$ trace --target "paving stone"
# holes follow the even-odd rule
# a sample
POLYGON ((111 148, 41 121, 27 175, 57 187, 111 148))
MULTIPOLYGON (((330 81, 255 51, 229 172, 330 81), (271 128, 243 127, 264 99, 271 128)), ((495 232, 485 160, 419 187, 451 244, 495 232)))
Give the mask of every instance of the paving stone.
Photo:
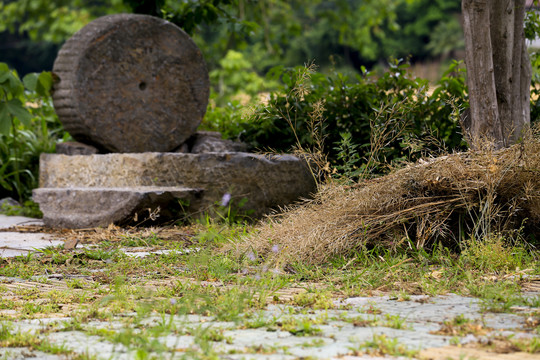
MULTIPOLYGON (((227 359, 290 359, 302 357, 310 357, 320 359, 378 359, 372 356, 350 356, 351 349, 358 349, 364 343, 373 339, 374 335, 384 334, 390 339, 395 339, 412 350, 439 348, 448 347, 451 336, 435 335, 429 332, 437 329, 444 318, 457 316, 460 310, 468 309, 467 317, 487 317, 504 325, 509 329, 495 333, 501 335, 532 336, 521 331, 516 326, 522 318, 512 314, 479 314, 479 306, 474 307, 474 314, 470 306, 478 303, 474 299, 453 295, 432 297, 429 303, 419 303, 412 301, 397 302, 386 297, 349 299, 345 301, 352 305, 354 309, 346 310, 314 311, 309 314, 291 314, 290 307, 271 305, 259 315, 267 319, 295 319, 301 321, 307 318, 316 319, 327 316, 327 323, 313 326, 319 328, 320 332, 313 336, 296 336, 286 331, 270 331, 266 328, 250 329, 238 328, 234 322, 215 321, 210 317, 196 315, 176 316, 170 318, 154 315, 145 318, 138 324, 150 326, 163 321, 173 321, 177 328, 204 329, 210 327, 217 330, 222 329, 227 341, 209 343, 213 350, 227 359), (340 319, 355 318, 359 316, 378 319, 383 324, 385 320, 385 314, 394 314, 406 319, 409 329, 393 329, 385 326, 359 327, 340 319), (384 313, 377 315, 360 313, 368 302, 372 302, 384 313), (272 350, 271 354, 252 353, 261 345, 272 350), (426 309, 431 312, 430 316, 420 316, 426 309), (439 312, 434 311, 439 305, 439 312), (451 311, 450 315, 443 311, 451 311)), ((64 344, 78 352, 87 351, 101 359, 130 359, 134 354, 134 350, 110 343, 99 337, 86 335, 82 331, 52 333, 48 335, 50 341, 59 344, 64 344)), ((184 352, 197 347, 194 336, 169 334, 156 339, 170 349, 166 358, 181 358, 184 352)), ((38 333, 39 329, 62 320, 56 319, 40 319, 36 320, 15 321, 16 327, 19 331, 27 331, 38 333)), ((110 322, 93 321, 85 326, 121 330, 125 328, 124 322, 114 320, 110 322)), ((470 335, 461 338, 463 344, 474 342, 487 338, 470 335)))
POLYGON ((65 360, 65 356, 61 355, 48 354, 44 352, 30 349, 26 348, 0 348, 0 359, 19 360, 65 360))
MULTIPOLYGON (((65 243, 48 234, 40 233, 21 233, 13 231, 0 231, 0 258, 4 258, 13 257, 21 255, 26 255, 30 252, 52 246, 56 246, 65 243)), ((0 229, 10 229, 10 228, 22 225, 33 225, 42 226, 43 224, 42 220, 19 216, 8 216, 0 214, 0 229)))
POLYGON ((0 229, 10 228, 11 227, 21 225, 35 225, 42 226, 43 222, 39 219, 32 218, 20 216, 9 216, 1 214, 0 215, 0 229))

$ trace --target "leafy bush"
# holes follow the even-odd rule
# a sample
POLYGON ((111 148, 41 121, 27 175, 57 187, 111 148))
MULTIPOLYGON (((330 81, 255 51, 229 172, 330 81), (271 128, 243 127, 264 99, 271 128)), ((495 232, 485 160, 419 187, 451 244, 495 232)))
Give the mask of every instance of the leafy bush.
POLYGON ((0 197, 8 196, 16 197, 21 201, 27 200, 31 194, 31 190, 38 186, 38 175, 39 155, 43 152, 54 152, 55 144, 60 137, 65 136, 53 108, 49 93, 52 83, 52 75, 48 72, 27 74, 22 81, 16 72, 9 69, 6 64, 0 62, 0 197))
POLYGON ((237 139, 243 128, 243 124, 245 120, 243 108, 247 109, 265 92, 278 86, 278 81, 269 81, 260 76, 253 70, 254 66, 242 53, 231 50, 219 62, 219 67, 210 72, 211 83, 214 85, 211 91, 210 100, 204 120, 200 126, 200 130, 218 131, 227 139, 237 139))
POLYGON ((238 100, 232 100, 221 106, 217 106, 213 99, 216 93, 212 93, 208 107, 203 121, 199 127, 199 130, 214 131, 220 132, 225 139, 237 139, 243 128, 241 124, 245 121, 242 116, 242 106, 238 100))
MULTIPOLYGON (((465 98, 466 91, 464 73, 458 62, 452 63, 431 93, 427 80, 411 77, 407 71, 408 65, 393 60, 388 70, 378 77, 365 71, 353 80, 339 73, 332 76, 327 76, 314 72, 312 68, 274 69, 274 78, 279 78, 283 84, 281 90, 271 94, 269 103, 260 107, 245 125, 241 138, 255 148, 269 148, 279 151, 289 151, 296 145, 313 146, 322 141, 332 166, 340 170, 351 166, 350 162, 370 162, 378 164, 404 159, 415 160, 427 150, 465 148, 459 128, 459 109, 467 106, 465 98), (320 124, 313 124, 313 115, 317 107, 322 111, 320 124), (351 161, 346 152, 355 157, 351 161)), ((362 169, 356 169, 356 174, 349 168, 349 175, 357 175, 362 169)))

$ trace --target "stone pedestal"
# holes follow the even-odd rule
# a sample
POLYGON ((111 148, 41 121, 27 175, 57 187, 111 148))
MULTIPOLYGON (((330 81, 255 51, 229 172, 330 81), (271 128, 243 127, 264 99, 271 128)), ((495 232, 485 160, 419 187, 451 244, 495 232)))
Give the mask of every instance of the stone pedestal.
POLYGON ((33 196, 44 214, 44 224, 53 227, 82 228, 107 225, 113 223, 122 225, 138 223, 160 206, 158 221, 175 220, 182 216, 177 211, 184 211, 187 215, 198 216, 217 207, 226 193, 231 195, 230 207, 238 207, 242 200, 242 206, 236 209, 253 217, 259 217, 277 208, 291 203, 302 197, 309 197, 316 189, 316 183, 305 161, 290 155, 274 156, 270 157, 245 153, 214 153, 194 154, 172 153, 124 153, 99 155, 78 155, 42 154, 40 161, 40 188, 35 190, 33 196))

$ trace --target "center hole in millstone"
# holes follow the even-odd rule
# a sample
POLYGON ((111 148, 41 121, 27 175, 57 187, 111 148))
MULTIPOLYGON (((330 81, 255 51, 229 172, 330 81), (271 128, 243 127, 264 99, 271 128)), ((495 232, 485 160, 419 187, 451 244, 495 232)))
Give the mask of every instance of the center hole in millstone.
POLYGON ((140 82, 139 87, 140 90, 145 90, 147 86, 147 84, 143 81, 144 82, 140 82))

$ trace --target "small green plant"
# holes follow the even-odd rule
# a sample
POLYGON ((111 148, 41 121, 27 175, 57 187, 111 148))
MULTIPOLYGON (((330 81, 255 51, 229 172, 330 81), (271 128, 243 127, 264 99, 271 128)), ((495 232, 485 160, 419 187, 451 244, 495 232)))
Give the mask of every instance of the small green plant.
POLYGON ((479 323, 478 321, 474 321, 465 317, 464 315, 459 315, 450 320, 444 321, 441 327, 438 331, 433 332, 434 334, 449 335, 456 337, 462 337, 471 334, 479 336, 487 334, 488 330, 484 325, 479 323))
POLYGON ((476 269, 492 271, 502 271, 506 272, 521 268, 525 263, 529 261, 530 255, 526 249, 519 245, 515 244, 511 244, 509 240, 499 234, 494 233, 480 239, 472 239, 467 242, 461 254, 461 260, 476 269))
POLYGON ((336 169, 338 174, 345 179, 352 180, 358 177, 361 172, 361 165, 362 159, 358 150, 359 145, 353 142, 351 133, 345 132, 340 134, 341 138, 334 149, 337 151, 336 158, 337 156, 336 169))
POLYGON ((303 307, 310 307, 321 310, 333 309, 335 306, 332 300, 331 294, 327 292, 304 292, 306 293, 301 293, 295 296, 293 300, 293 304, 303 307))
POLYGON ((11 205, 7 203, 2 204, 0 208, 0 213, 10 216, 23 216, 35 218, 41 218, 43 215, 39 208, 39 205, 31 200, 26 200, 28 201, 24 201, 22 205, 11 205))
POLYGON ((280 326, 283 331, 287 331, 296 336, 311 336, 319 334, 322 330, 316 326, 314 320, 308 318, 298 319, 290 318, 282 321, 275 322, 279 326, 280 326))
POLYGON ((194 336, 197 336, 200 340, 204 341, 221 342, 225 342, 228 344, 232 344, 232 338, 224 335, 224 331, 225 330, 211 327, 201 327, 193 331, 194 336))
POLYGON ((123 236, 123 240, 120 242, 122 246, 131 247, 147 247, 153 245, 157 245, 161 242, 159 238, 156 234, 152 233, 152 234, 146 237, 134 236, 123 236))
POLYGON ((389 327, 395 329, 409 329, 409 326, 404 322, 407 321, 399 316, 400 315, 395 315, 385 314, 384 318, 385 318, 384 326, 389 327))
POLYGON ((534 337, 530 339, 523 339, 512 341, 512 343, 516 346, 522 351, 533 354, 539 354, 540 352, 540 340, 538 337, 534 337))
POLYGON ((70 350, 64 345, 59 345, 51 343, 46 338, 26 332, 18 332, 12 329, 13 327, 5 323, 0 323, 0 348, 19 347, 27 347, 50 354, 63 355, 68 355, 74 352, 70 350))
POLYGON ((0 185, 2 194, 17 197, 21 203, 29 199, 31 190, 37 186, 37 179, 38 161, 40 153, 54 151, 56 141, 64 136, 54 111, 49 95, 52 82, 52 75, 48 71, 40 74, 28 74, 21 81, 17 73, 13 71, 4 63, 0 63, 0 185))
POLYGON ((350 348, 353 352, 354 355, 360 355, 365 352, 370 355, 379 356, 400 356, 413 357, 418 354, 418 350, 412 350, 402 344, 400 344, 397 338, 390 339, 384 334, 374 334, 372 340, 369 340, 363 343, 357 348, 350 348))
POLYGON ((325 340, 321 339, 314 339, 309 342, 304 343, 303 342, 302 347, 306 348, 307 347, 321 347, 325 345, 326 344, 325 340))

